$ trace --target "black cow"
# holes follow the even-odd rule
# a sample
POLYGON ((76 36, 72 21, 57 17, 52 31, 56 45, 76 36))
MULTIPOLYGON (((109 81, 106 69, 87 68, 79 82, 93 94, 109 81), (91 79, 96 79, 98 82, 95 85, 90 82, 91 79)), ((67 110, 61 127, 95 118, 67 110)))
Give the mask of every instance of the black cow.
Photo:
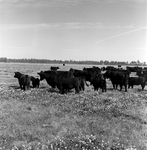
POLYGON ((52 71, 48 70, 50 71, 42 71, 38 73, 40 75, 40 79, 41 81, 45 79, 49 85, 53 88, 57 87, 56 86, 56 84, 54 78, 56 76, 60 78, 64 78, 62 77, 66 78, 73 77, 73 76, 72 72, 66 71, 52 71))
POLYGON ((14 78, 17 78, 21 89, 25 90, 30 88, 31 77, 28 75, 23 74, 19 72, 15 72, 14 78))
POLYGON ((60 93, 63 94, 68 91, 74 88, 75 89, 75 93, 79 93, 80 89, 80 80, 79 79, 75 77, 69 78, 63 78, 55 76, 54 79, 56 86, 57 84, 57 88, 58 88, 60 93))
POLYGON ((91 68, 85 68, 84 66, 83 71, 94 73, 98 73, 97 74, 101 72, 101 69, 98 67, 94 66, 91 68))
POLYGON ((52 66, 49 68, 53 71, 57 71, 59 69, 58 65, 57 67, 52 66))
POLYGON ((120 92, 122 89, 123 84, 125 87, 125 91, 127 92, 128 78, 129 77, 128 74, 117 70, 118 71, 106 71, 106 73, 104 75, 105 78, 109 78, 111 81, 113 85, 113 89, 117 89, 118 84, 120 87, 120 92))
POLYGON ((143 91, 146 83, 146 76, 143 77, 129 77, 128 83, 128 87, 129 89, 131 85, 132 89, 134 85, 141 85, 143 91))
POLYGON ((101 69, 97 67, 92 66, 94 67, 92 68, 83 68, 83 70, 85 73, 85 77, 86 81, 87 81, 91 82, 89 83, 92 84, 93 76, 95 76, 100 73, 101 73, 101 69))
POLYGON ((129 70, 123 69, 117 69, 114 71, 118 71, 128 75, 129 77, 131 72, 129 70))
POLYGON ((142 71, 142 67, 137 67, 139 66, 133 67, 126 66, 128 67, 125 68, 131 72, 135 72, 142 71))
POLYGON ((108 66, 104 69, 107 71, 116 71, 118 69, 113 66, 108 66))
POLYGON ((31 79, 33 87, 34 88, 39 88, 40 82, 40 80, 39 79, 32 76, 31 75, 31 79))
POLYGON ((72 72, 73 76, 76 77, 85 76, 85 72, 82 70, 81 70, 70 68, 70 70, 68 71, 72 72))
POLYGON ((143 71, 138 71, 137 70, 136 75, 140 77, 144 77, 145 75, 146 79, 147 82, 147 70, 145 69, 141 70, 143 71))
MULTIPOLYGON (((70 68, 70 70, 69 70, 73 75, 75 77, 84 77, 86 81, 92 82, 91 81, 91 79, 93 72, 87 71, 89 70, 83 70, 85 71, 81 70, 70 68)), ((87 86, 87 83, 86 84, 87 86)))
POLYGON ((107 91, 106 86, 106 80, 103 75, 104 74, 99 73, 101 74, 99 74, 94 77, 93 76, 92 84, 94 88, 94 91, 98 91, 100 87, 101 90, 102 88, 102 92, 106 92, 107 91))
POLYGON ((44 80, 45 79, 49 85, 53 88, 57 87, 56 86, 55 83, 53 79, 54 79, 54 75, 55 77, 57 73, 54 71, 42 71, 36 74, 40 75, 40 81, 44 80))

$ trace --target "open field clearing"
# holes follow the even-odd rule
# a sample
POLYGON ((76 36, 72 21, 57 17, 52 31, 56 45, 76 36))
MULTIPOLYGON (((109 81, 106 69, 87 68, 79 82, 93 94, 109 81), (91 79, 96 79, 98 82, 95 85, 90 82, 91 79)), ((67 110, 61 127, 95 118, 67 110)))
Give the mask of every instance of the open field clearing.
MULTIPOLYGON (((17 79, 14 76, 14 72, 17 71, 38 77, 37 72, 44 70, 49 70, 51 65, 49 64, 9 64, 1 63, 0 66, 0 149, 3 150, 66 150, 139 150, 147 150, 147 86, 143 92, 140 86, 135 86, 134 89, 129 89, 128 92, 113 90, 112 85, 108 79, 107 82, 107 92, 102 93, 101 90, 99 92, 95 92, 92 86, 85 86, 85 91, 81 91, 79 94, 75 94, 74 90, 64 95, 59 94, 58 89, 53 89, 44 81, 40 81, 40 89, 32 89, 24 91, 20 90, 17 79)), ((81 69, 87 65, 69 65, 65 66, 59 65, 53 65, 58 66, 63 70, 69 70, 70 68, 81 69)))

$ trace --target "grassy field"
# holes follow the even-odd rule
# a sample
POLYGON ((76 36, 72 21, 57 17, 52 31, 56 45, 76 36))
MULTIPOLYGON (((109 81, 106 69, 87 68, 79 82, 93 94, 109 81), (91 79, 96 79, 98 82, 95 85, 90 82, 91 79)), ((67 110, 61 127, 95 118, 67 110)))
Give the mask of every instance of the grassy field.
MULTIPOLYGON (((49 70, 51 65, 47 64, 6 64, 1 63, 0 66, 0 149, 3 150, 66 150, 138 150, 147 150, 147 86, 143 92, 140 86, 135 86, 134 89, 129 89, 128 92, 113 90, 110 81, 107 79, 107 86, 108 88, 106 93, 98 92, 94 92, 93 87, 86 87, 85 91, 80 92, 80 94, 74 94, 74 91, 64 95, 59 94, 57 89, 51 89, 46 81, 42 81, 39 89, 33 89, 25 91, 20 90, 19 88, 17 79, 13 77, 16 70, 37 77, 37 72, 44 70, 49 70)), ((63 70, 69 70, 70 67, 81 69, 87 65, 65 65, 67 66, 57 65, 63 70)))

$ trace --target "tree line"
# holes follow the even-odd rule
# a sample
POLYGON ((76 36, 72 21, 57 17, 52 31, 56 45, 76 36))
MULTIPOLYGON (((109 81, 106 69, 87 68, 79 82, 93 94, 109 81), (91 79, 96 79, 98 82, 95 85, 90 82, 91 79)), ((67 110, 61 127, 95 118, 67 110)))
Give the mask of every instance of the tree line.
POLYGON ((21 59, 15 59, 3 57, 1 57, 0 60, 0 62, 4 62, 9 63, 13 62, 14 63, 47 63, 62 64, 82 64, 97 65, 130 65, 145 66, 147 65, 146 62, 140 62, 139 60, 135 61, 128 62, 127 60, 127 62, 121 61, 110 61, 106 60, 102 61, 104 60, 97 61, 85 60, 87 61, 81 60, 82 61, 70 60, 57 60, 41 59, 35 59, 33 58, 29 59, 25 58, 21 59))

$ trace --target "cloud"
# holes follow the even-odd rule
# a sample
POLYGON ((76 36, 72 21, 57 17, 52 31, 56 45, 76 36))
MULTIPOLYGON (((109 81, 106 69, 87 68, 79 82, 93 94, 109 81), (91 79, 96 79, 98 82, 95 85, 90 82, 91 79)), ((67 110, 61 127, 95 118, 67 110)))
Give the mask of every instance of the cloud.
POLYGON ((121 3, 119 4, 124 3, 147 3, 146 0, 47 0, 49 1, 45 0, 0 0, 0 4, 10 6, 24 7, 28 6, 27 7, 31 6, 36 7, 64 7, 75 6, 81 3, 89 2, 94 3, 121 3))
POLYGON ((111 39, 125 35, 135 32, 140 30, 147 29, 147 26, 139 28, 138 28, 130 31, 119 34, 109 37, 102 39, 96 42, 96 44, 106 41, 111 39))
POLYGON ((126 28, 130 29, 134 28, 133 24, 124 26, 121 26, 118 24, 111 23, 103 24, 100 22, 93 23, 89 22, 82 23, 80 22, 68 22, 66 23, 50 23, 46 24, 42 23, 43 24, 10 24, 0 25, 0 30, 19 29, 32 29, 36 30, 47 29, 59 28, 57 29, 119 29, 126 28))
POLYGON ((50 1, 42 0, 0 0, 0 4, 2 4, 4 6, 13 6, 20 7, 24 7, 28 6, 27 7, 31 6, 32 8, 32 6, 35 7, 60 7, 71 6, 69 5, 73 6, 78 4, 81 0, 73 0, 75 1, 71 0, 48 0, 50 1))

